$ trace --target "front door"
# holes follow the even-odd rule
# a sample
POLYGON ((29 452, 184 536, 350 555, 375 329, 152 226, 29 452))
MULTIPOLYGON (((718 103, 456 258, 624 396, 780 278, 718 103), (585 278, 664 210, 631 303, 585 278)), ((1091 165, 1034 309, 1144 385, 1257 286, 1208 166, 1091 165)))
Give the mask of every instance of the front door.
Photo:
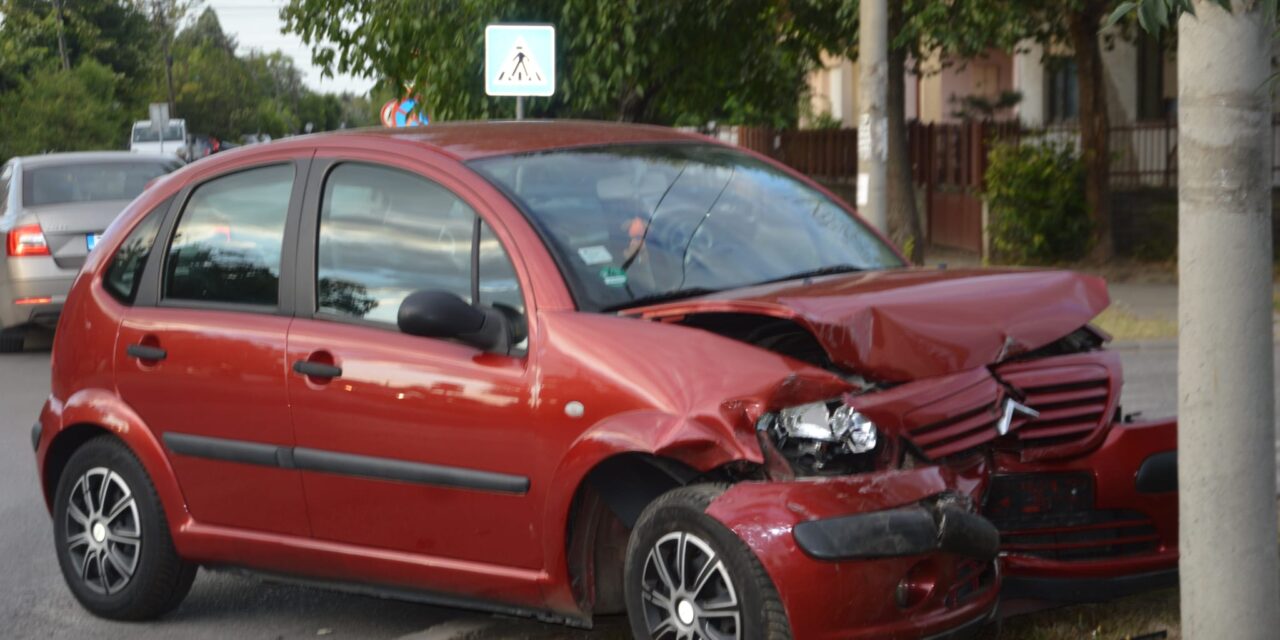
POLYGON ((202 523, 305 536, 309 533, 299 471, 281 467, 277 453, 293 445, 292 422, 288 407, 285 349, 290 318, 280 305, 282 257, 292 193, 306 164, 289 161, 246 170, 206 181, 178 198, 186 203, 168 237, 164 258, 155 266, 148 264, 147 281, 160 283, 127 312, 120 328, 116 348, 116 376, 119 393, 164 443, 192 517, 202 523))
POLYGON ((294 372, 289 394, 298 437, 293 461, 301 468, 315 538, 470 562, 445 565, 483 572, 498 567, 540 569, 542 559, 534 501, 541 488, 529 486, 537 458, 530 394, 531 368, 522 343, 510 354, 487 353, 454 341, 401 334, 395 322, 401 301, 415 290, 444 290, 485 305, 505 305, 512 318, 524 318, 525 301, 508 257, 472 207, 452 191, 422 175, 375 164, 319 161, 311 177, 319 214, 314 233, 299 243, 299 279, 309 278, 312 296, 298 303, 298 317, 290 329, 288 351, 294 372))

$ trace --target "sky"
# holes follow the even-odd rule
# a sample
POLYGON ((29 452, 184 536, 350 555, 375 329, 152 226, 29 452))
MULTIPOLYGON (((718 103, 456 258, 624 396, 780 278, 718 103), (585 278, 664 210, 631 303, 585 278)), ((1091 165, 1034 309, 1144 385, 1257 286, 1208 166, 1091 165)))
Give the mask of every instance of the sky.
POLYGON ((374 81, 336 74, 334 78, 322 79, 320 67, 312 65, 310 50, 297 35, 280 33, 283 23, 278 12, 287 0, 203 0, 202 6, 196 8, 195 15, 203 12, 205 7, 212 7, 217 14, 224 32, 234 37, 238 43, 240 54, 256 49, 266 52, 278 50, 293 58, 297 67, 302 71, 304 82, 313 90, 333 93, 350 92, 362 95, 372 87, 374 81))

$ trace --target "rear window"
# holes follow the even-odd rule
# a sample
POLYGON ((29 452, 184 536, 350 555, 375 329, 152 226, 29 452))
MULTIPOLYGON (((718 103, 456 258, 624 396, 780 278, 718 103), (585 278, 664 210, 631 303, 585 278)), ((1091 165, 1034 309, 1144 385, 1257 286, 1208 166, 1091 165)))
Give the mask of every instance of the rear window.
MULTIPOLYGON (((132 140, 134 142, 160 142, 159 133, 148 124, 141 124, 134 126, 132 140)), ((183 129, 185 125, 170 123, 164 131, 164 141, 182 141, 185 137, 183 129)))
POLYGON ((177 168, 178 162, 138 161, 89 162, 28 168, 23 175, 23 206, 37 206, 67 203, 118 200, 132 200, 142 192, 148 182, 177 168))

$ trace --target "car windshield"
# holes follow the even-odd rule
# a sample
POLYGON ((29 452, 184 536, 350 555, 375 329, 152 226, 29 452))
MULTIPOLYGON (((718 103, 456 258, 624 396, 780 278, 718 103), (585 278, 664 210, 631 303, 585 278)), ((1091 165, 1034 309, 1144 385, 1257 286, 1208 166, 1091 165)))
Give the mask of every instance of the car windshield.
POLYGON ((88 162, 33 167, 25 170, 23 181, 23 206, 36 206, 75 202, 114 200, 131 200, 141 193, 150 180, 175 170, 178 165, 174 162, 132 160, 134 161, 88 162))
POLYGON ((653 144, 584 148, 474 160, 469 165, 505 190, 523 209, 548 242, 581 310, 604 311, 803 276, 903 266, 899 256, 869 228, 827 197, 767 163, 728 148, 699 144, 653 144))
MULTIPOLYGON (((157 131, 148 124, 139 124, 134 127, 132 140, 135 142, 159 142, 160 139, 157 131)), ((164 131, 164 141, 182 141, 184 137, 183 125, 178 123, 170 123, 164 131)))

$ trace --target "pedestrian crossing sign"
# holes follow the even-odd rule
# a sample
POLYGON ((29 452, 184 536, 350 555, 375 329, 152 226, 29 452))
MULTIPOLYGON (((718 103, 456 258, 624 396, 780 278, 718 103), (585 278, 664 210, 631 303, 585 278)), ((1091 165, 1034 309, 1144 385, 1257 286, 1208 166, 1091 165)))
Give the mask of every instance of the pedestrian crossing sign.
POLYGON ((493 96, 552 96, 555 88, 555 33, 553 25, 503 24, 490 24, 485 29, 485 86, 487 94, 493 96))

